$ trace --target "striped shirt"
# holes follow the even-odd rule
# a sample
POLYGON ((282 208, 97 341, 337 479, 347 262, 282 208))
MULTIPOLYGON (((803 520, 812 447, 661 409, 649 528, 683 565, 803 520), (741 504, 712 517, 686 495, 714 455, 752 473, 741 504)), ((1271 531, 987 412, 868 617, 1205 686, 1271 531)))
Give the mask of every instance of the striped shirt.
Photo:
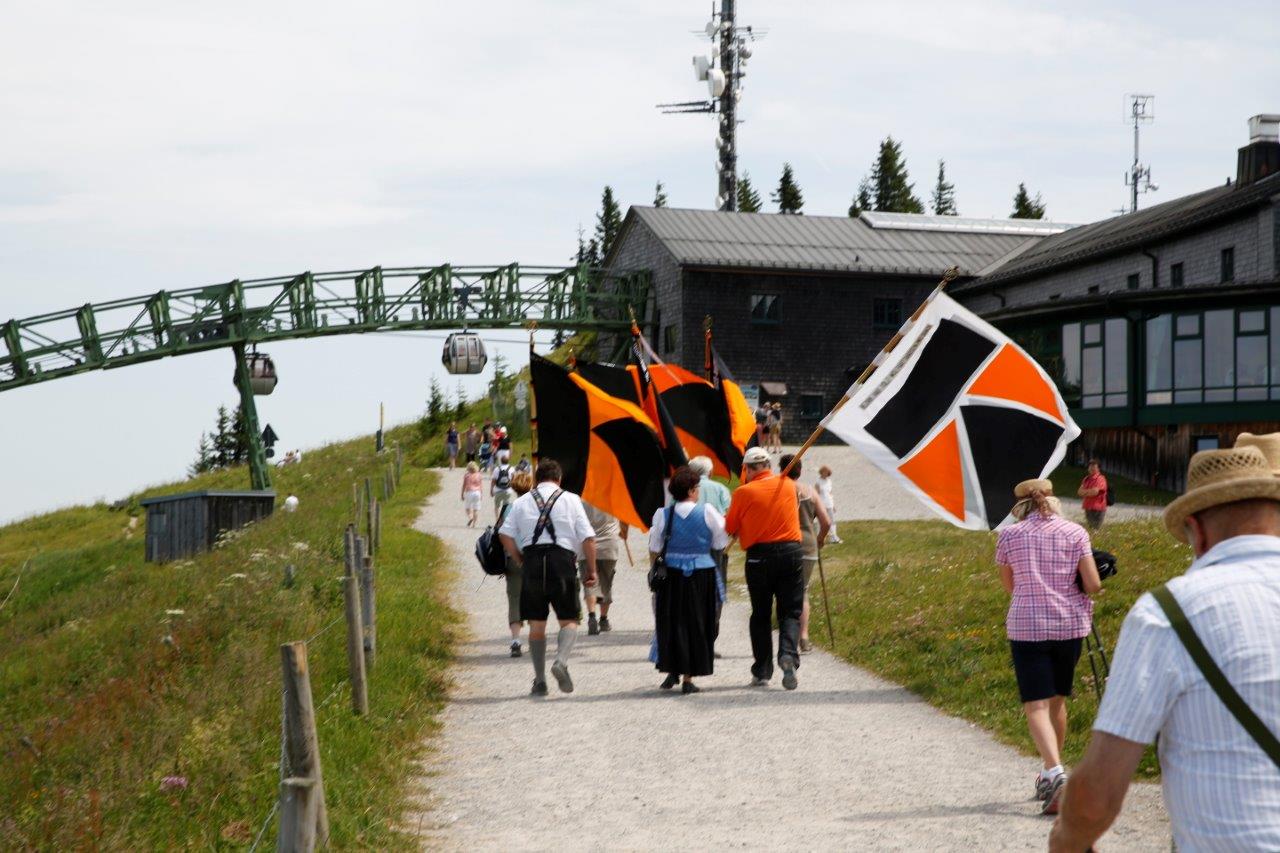
MULTIPOLYGON (((1163 774, 1163 793, 1177 848, 1182 851, 1280 850, 1280 770, 1238 723, 1203 678, 1152 596, 1143 594, 1125 619, 1112 663, 1111 676, 1093 728, 1137 743, 1151 743, 1159 733, 1159 756, 1163 774)), ((1224 540, 1192 563, 1186 574, 1169 582, 1170 588, 1209 653, 1244 700, 1271 730, 1280 734, 1280 537, 1249 535, 1224 540)))
POLYGON ((1090 632, 1093 603, 1075 584, 1080 559, 1092 553, 1088 534, 1080 525, 1056 515, 1045 517, 1033 510, 1030 515, 1000 532, 996 552, 996 563, 1012 567, 1014 587, 1006 620, 1008 639, 1021 641, 1071 640, 1083 637, 1090 632))

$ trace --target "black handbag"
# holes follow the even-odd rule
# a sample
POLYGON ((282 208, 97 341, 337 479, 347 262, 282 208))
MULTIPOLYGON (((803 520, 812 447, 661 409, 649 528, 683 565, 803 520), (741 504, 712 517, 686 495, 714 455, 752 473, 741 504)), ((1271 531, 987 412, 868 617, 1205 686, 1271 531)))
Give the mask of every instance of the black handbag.
POLYGON ((666 555, 673 525, 675 509, 673 505, 669 510, 664 528, 663 542, 661 551, 652 561, 648 574, 648 585, 650 590, 654 592, 666 581, 668 572, 666 561, 666 555))
MULTIPOLYGON (((1117 558, 1112 553, 1097 549, 1093 549, 1092 554, 1096 564, 1100 580, 1105 580, 1117 575, 1117 558)), ((1083 583, 1079 571, 1077 571, 1075 582, 1078 588, 1083 592, 1083 583)))

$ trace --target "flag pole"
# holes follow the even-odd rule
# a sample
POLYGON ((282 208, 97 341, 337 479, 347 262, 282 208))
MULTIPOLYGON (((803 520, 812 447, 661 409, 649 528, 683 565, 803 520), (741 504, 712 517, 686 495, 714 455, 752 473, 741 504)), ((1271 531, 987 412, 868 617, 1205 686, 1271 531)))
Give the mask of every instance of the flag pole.
POLYGON ((934 298, 944 290, 947 285, 959 275, 958 267, 953 266, 945 271, 937 286, 919 306, 859 376, 833 408, 822 420, 799 449, 780 475, 785 478, 791 469, 812 446, 825 430, 825 424, 848 403, 855 390, 860 387, 889 354, 895 349, 934 298))
POLYGON ((714 366, 712 340, 712 316, 707 314, 704 318, 704 339, 705 343, 704 352, 704 369, 706 373, 708 381, 714 380, 714 366))
POLYGON ((829 605, 829 601, 821 551, 820 547, 817 553, 817 565, 821 584, 824 608, 830 643, 832 652, 835 653, 835 640, 829 605))

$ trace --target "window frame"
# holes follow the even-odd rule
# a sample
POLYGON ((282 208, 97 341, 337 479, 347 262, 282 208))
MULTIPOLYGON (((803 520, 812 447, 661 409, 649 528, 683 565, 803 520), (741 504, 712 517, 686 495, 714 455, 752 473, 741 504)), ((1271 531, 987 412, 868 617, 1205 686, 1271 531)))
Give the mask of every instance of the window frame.
POLYGON ((1185 284, 1185 271, 1184 262, 1180 261, 1170 264, 1170 286, 1173 288, 1182 288, 1185 284))
POLYGON ((903 325, 904 311, 904 300, 900 297, 873 297, 872 304, 872 328, 876 330, 898 330, 903 325), (896 312, 896 319, 883 319, 878 316, 881 308, 886 309, 886 314, 890 313, 888 309, 893 308, 896 312))
POLYGON ((1223 248, 1220 252, 1220 283, 1229 283, 1235 281, 1234 245, 1223 248))
POLYGON ((675 324, 670 324, 663 329, 663 348, 664 354, 672 354, 676 351, 679 337, 678 332, 678 326, 675 324))
POLYGON ((825 409, 825 396, 820 393, 800 393, 798 402, 799 410, 799 418, 806 420, 819 420, 826 414, 825 409), (806 402, 811 402, 816 399, 816 409, 810 410, 806 410, 806 402))
POLYGON ((774 293, 750 293, 749 298, 749 317, 752 325, 763 326, 775 326, 781 324, 780 294, 774 293), (765 300, 769 300, 768 305, 764 312, 763 316, 758 316, 756 308, 765 300))
POLYGON ((1148 405, 1180 405, 1257 403, 1280 400, 1280 377, 1276 374, 1280 363, 1280 305, 1247 305, 1227 308, 1213 307, 1193 312, 1166 312, 1149 317, 1144 321, 1145 339, 1141 399, 1148 405), (1170 360, 1169 388, 1153 387, 1150 369, 1151 348, 1155 341, 1151 324, 1162 317, 1169 317, 1167 336, 1170 360), (1194 341, 1199 347, 1199 365, 1198 384, 1178 385, 1178 343, 1194 341), (1229 345, 1215 339, 1212 354, 1205 338, 1208 329, 1207 314, 1231 311, 1231 340, 1229 345), (1262 375, 1256 377, 1260 382, 1246 384, 1242 375, 1242 342, 1257 355, 1261 346, 1262 375), (1230 365, 1226 373, 1230 378, 1230 385, 1210 385, 1209 358, 1220 359, 1229 355, 1230 365), (1196 318, 1195 332, 1179 331, 1179 320, 1196 318), (1262 324, 1245 329, 1244 317, 1256 314, 1262 324))
POLYGON ((1127 276, 1126 283, 1127 290, 1136 290, 1140 289, 1141 278, 1140 273, 1132 273, 1127 276))

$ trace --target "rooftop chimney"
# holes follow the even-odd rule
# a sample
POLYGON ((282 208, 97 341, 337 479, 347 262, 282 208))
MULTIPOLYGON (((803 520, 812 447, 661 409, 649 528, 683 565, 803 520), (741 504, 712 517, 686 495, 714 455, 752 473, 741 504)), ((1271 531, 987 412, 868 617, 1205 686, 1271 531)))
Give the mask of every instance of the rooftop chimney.
POLYGON ((1250 142, 1238 151, 1237 187, 1247 185, 1280 171, 1280 114, 1260 114, 1249 118, 1250 142))

